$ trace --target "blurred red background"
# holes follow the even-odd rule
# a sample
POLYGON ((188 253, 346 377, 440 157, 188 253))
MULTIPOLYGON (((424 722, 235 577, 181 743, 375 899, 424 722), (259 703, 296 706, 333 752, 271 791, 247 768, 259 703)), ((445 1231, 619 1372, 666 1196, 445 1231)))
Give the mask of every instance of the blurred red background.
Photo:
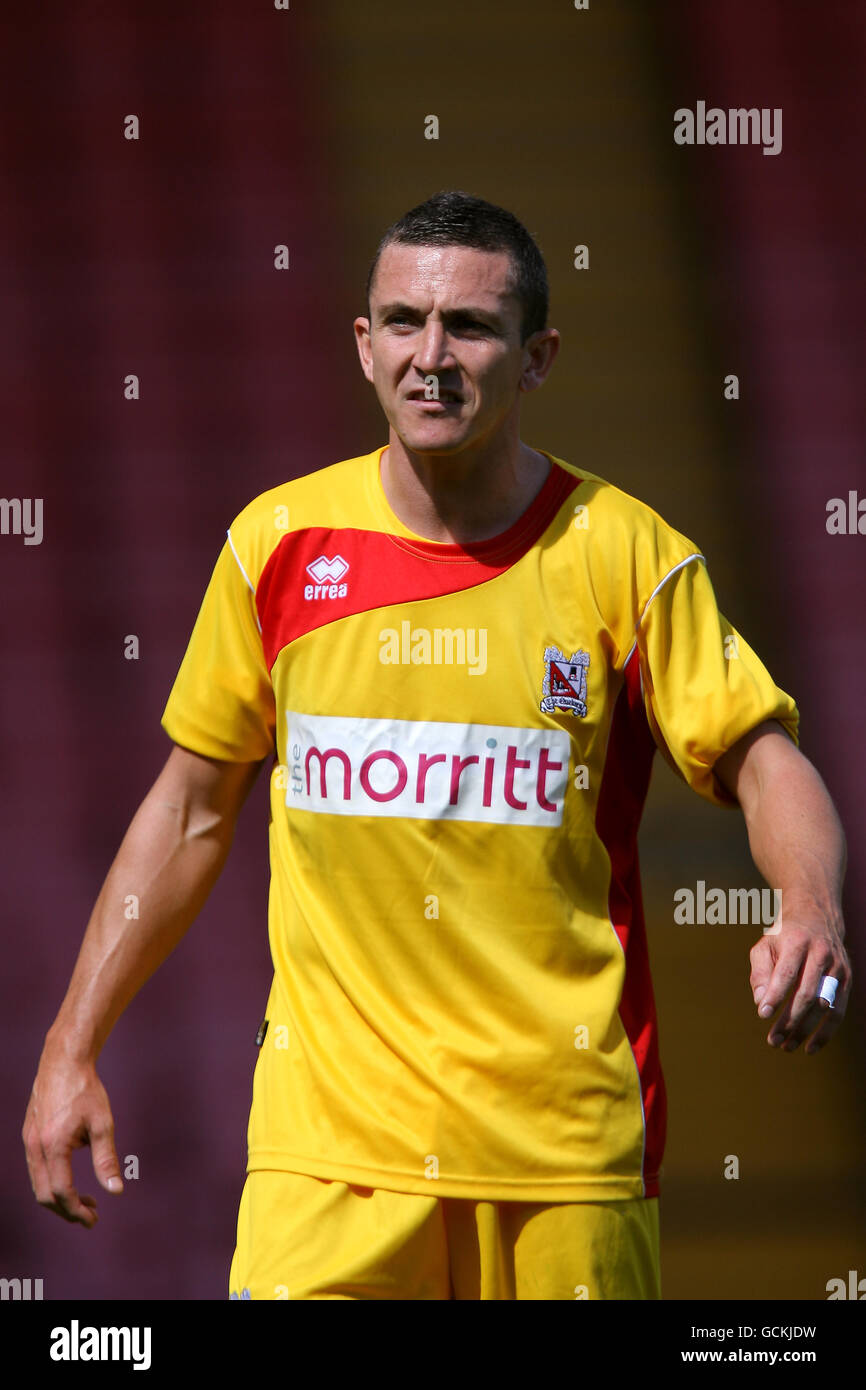
MULTIPOLYGON (((376 241, 386 225, 439 187, 463 188, 511 208, 538 238, 548 263, 561 357, 544 391, 526 401, 524 437, 642 497, 704 550, 722 608, 801 707, 803 748, 827 781, 849 835, 847 916, 852 956, 863 961, 863 620, 866 537, 827 534, 826 501, 866 485, 863 469, 865 10, 839 0, 800 9, 776 0, 593 6, 445 1, 430 19, 391 0, 361 6, 338 0, 282 11, 219 0, 207 7, 49 2, 6 23, 0 66, 3 495, 44 500, 43 543, 1 535, 5 954, 2 990, 2 1276, 43 1278, 45 1298, 224 1298, 243 1174, 255 1037, 269 986, 265 775, 246 806, 228 867, 194 928, 118 1024, 99 1063, 114 1108, 119 1155, 137 1155, 140 1173, 88 1234, 39 1209, 30 1191, 19 1133, 44 1034, 61 1000, 94 899, 128 822, 170 749, 158 722, 228 523, 263 489, 386 442, 386 424, 357 364, 351 329, 376 241), (697 104, 783 109, 783 149, 675 146, 673 111, 697 104), (424 117, 439 115, 440 139, 424 140, 424 117), (574 245, 589 246, 589 270, 573 268, 574 245), (723 399, 727 374, 739 375, 740 400, 723 399), (290 269, 274 270, 276 245, 289 246, 290 269), (140 378, 140 400, 124 399, 127 375, 140 378), (139 637, 139 660, 124 659, 125 637, 139 637), (123 138, 128 115, 140 118, 139 139, 123 138)), ((817 1058, 771 1052, 747 990, 751 929, 674 926, 673 889, 696 882, 757 886, 741 818, 703 805, 658 762, 640 845, 671 1116, 662 1201, 664 1295, 669 1298, 826 1298, 826 1280, 866 1266, 864 1211, 863 997, 853 1000, 844 1032, 817 1058), (729 1153, 740 1156, 740 1180, 722 1178, 729 1153)), ((86 1152, 75 1160, 82 1190, 96 1192, 86 1152)))

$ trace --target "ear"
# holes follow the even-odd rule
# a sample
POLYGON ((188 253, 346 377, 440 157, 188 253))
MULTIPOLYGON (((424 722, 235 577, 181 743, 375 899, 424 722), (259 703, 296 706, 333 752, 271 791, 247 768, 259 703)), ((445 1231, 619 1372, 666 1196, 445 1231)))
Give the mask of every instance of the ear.
POLYGON ((364 374, 368 381, 373 383, 374 379, 371 347, 370 340, 370 322, 368 318, 359 315, 354 321, 353 325, 359 357, 364 374))
POLYGON ((527 355, 526 365, 521 376, 520 391, 529 392, 537 389, 542 385, 550 371, 559 349, 560 337, 558 330, 550 328, 533 333, 524 346, 524 350, 527 355))

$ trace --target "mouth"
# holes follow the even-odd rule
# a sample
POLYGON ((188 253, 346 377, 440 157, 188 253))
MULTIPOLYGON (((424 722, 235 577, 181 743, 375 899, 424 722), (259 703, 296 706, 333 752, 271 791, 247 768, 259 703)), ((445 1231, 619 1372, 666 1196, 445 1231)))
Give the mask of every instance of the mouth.
POLYGON ((406 400, 428 405, 463 404, 463 395, 457 391, 440 387, 438 396, 428 396, 422 387, 407 393, 406 400))

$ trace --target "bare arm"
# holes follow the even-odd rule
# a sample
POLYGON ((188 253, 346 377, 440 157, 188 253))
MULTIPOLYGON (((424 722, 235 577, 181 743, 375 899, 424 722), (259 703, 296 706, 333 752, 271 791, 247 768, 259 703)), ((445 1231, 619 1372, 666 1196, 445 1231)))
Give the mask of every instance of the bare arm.
POLYGON ((719 760, 714 769, 723 783, 739 801, 746 822, 753 861, 770 885, 781 890, 781 925, 770 930, 752 949, 750 982, 760 1017, 769 1018, 784 1001, 784 1007, 768 1033, 768 1042, 791 1052, 808 1037, 807 1052, 817 1052, 830 1040, 843 1019, 850 989, 851 969, 845 948, 841 898, 846 862, 846 845, 841 823, 825 785, 812 764, 800 753, 776 721, 767 721, 742 739, 719 760), (840 981, 834 1008, 817 998, 821 977, 826 974, 840 981))
POLYGON ((80 1198, 72 1183, 71 1150, 90 1143, 95 1174, 107 1191, 122 1190, 109 1101, 95 1070, 97 1057, 122 1011, 183 937, 202 907, 228 856, 239 811, 253 784, 261 763, 231 763, 205 758, 176 746, 132 821, 95 904, 65 998, 45 1041, 22 1132, 32 1186, 38 1202, 65 1218, 90 1227, 97 1221, 93 1197, 80 1198))

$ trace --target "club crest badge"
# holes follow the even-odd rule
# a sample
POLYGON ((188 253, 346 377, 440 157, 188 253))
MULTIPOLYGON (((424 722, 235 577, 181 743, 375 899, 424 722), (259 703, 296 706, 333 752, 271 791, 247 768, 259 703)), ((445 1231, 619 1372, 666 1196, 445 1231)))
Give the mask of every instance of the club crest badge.
POLYGON ((558 709, 568 711, 580 717, 587 717, 587 694, 586 671, 590 661, 589 653, 581 649, 567 659, 559 648, 551 646, 544 649, 545 671, 540 708, 543 713, 553 713, 558 709))

